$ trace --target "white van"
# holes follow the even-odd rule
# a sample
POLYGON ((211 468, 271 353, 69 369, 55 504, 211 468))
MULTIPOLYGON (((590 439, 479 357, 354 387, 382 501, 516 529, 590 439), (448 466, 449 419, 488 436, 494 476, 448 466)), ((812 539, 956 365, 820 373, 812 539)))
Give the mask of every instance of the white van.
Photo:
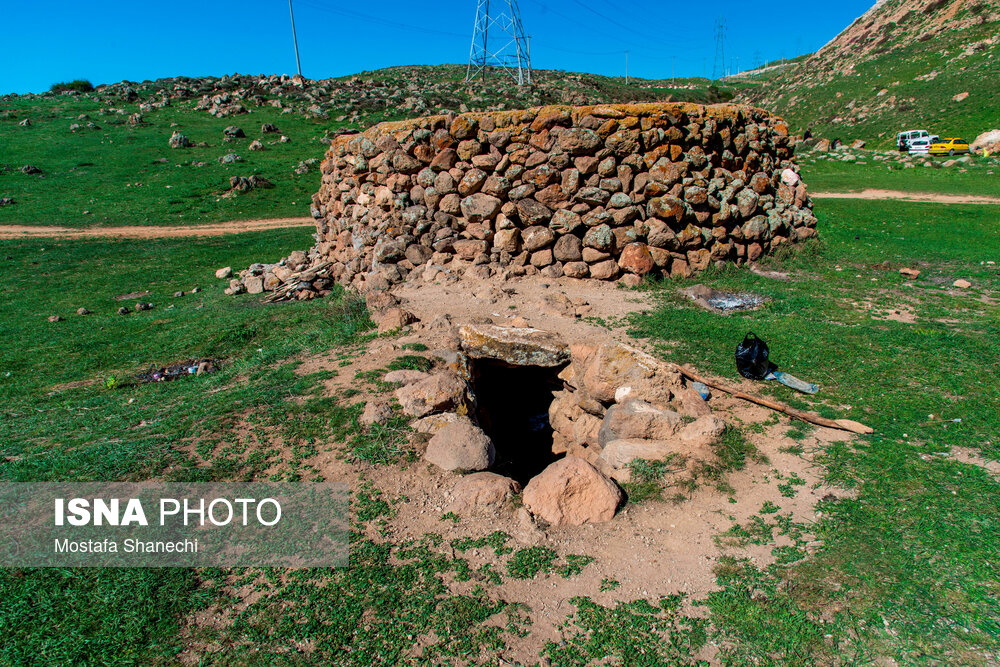
POLYGON ((916 141, 926 141, 928 145, 939 138, 938 135, 930 135, 926 130, 913 130, 897 133, 897 147, 900 152, 905 152, 910 151, 911 144, 916 141))

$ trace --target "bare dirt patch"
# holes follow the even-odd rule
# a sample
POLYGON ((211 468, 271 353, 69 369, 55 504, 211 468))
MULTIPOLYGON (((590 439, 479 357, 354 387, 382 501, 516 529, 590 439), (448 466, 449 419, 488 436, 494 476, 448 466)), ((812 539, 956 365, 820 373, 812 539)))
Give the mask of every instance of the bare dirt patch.
POLYGON ((982 457, 977 450, 971 448, 961 447, 953 447, 949 456, 954 460, 979 467, 987 471, 990 476, 1000 483, 1000 462, 982 457))
POLYGON ((874 200, 887 200, 926 203, 957 204, 1000 204, 1000 198, 984 196, 951 195, 949 194, 906 192, 878 189, 866 189, 860 192, 824 193, 809 193, 813 199, 851 199, 874 200))
POLYGON ((288 218, 232 221, 202 225, 178 226, 134 226, 74 228, 55 226, 0 225, 0 239, 47 238, 74 239, 106 238, 148 239, 190 237, 207 237, 293 227, 315 226, 315 220, 310 217, 288 218))

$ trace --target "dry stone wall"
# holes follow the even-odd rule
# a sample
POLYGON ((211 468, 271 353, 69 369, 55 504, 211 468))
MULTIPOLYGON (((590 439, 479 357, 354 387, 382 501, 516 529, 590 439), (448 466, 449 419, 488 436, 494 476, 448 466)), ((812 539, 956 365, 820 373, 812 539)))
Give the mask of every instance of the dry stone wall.
MULTIPOLYGON (((715 264, 752 261, 782 245, 803 240, 816 234, 811 202, 794 163, 794 140, 784 122, 761 110, 745 106, 669 103, 577 107, 553 106, 517 111, 441 115, 378 125, 361 134, 339 136, 331 145, 322 164, 322 185, 313 199, 313 214, 318 222, 318 242, 306 264, 321 266, 321 277, 364 291, 409 279, 437 280, 447 275, 512 276, 535 274, 633 282, 651 272, 684 277, 715 264)), ((301 281, 297 292, 322 291, 321 285, 301 281)))

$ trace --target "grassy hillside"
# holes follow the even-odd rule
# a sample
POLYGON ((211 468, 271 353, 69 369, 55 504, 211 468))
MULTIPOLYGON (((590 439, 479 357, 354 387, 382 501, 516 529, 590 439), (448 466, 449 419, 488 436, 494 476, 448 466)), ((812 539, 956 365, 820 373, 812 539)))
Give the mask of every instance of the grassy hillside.
POLYGON ((630 80, 564 72, 536 71, 534 87, 519 88, 495 77, 484 83, 465 84, 463 66, 397 67, 336 79, 297 83, 267 77, 179 78, 132 84, 128 82, 99 87, 93 92, 0 97, 0 198, 11 197, 15 204, 0 207, 0 224, 55 224, 69 226, 140 224, 183 224, 238 219, 308 215, 310 197, 319 187, 318 163, 334 133, 367 128, 374 123, 447 111, 529 107, 545 104, 675 100, 717 102, 732 98, 733 91, 717 89, 705 81, 630 80), (268 179, 276 187, 225 197, 230 177, 256 174, 268 179), (240 105, 245 112, 217 118, 204 106, 217 96, 228 96, 228 105, 240 105), (174 130, 188 136, 192 146, 173 150, 167 143, 174 130), (223 129, 237 125, 247 136, 227 142, 223 129), (263 123, 276 125, 279 133, 261 134, 263 123), (240 160, 224 164, 219 159, 234 152, 240 160), (259 138, 264 150, 251 151, 249 145, 259 138), (29 164, 42 172, 28 175, 21 171, 29 164), (133 113, 143 116, 140 124, 128 122, 133 113))
MULTIPOLYGON (((797 64, 764 75, 758 82, 744 84, 740 98, 783 115, 799 133, 810 127, 814 134, 830 138, 865 139, 880 147, 892 146, 896 132, 906 129, 924 129, 942 136, 961 136, 971 141, 982 132, 1000 126, 1000 92, 995 84, 1000 78, 1000 20, 983 20, 949 30, 947 21, 939 32, 916 33, 899 28, 896 37, 888 22, 881 31, 857 34, 850 40, 840 40, 837 50, 825 49, 797 64), (876 49, 867 48, 871 43, 882 44, 876 49)), ((858 32, 854 25, 845 34, 858 32)), ((947 5, 935 11, 946 12, 947 5)))

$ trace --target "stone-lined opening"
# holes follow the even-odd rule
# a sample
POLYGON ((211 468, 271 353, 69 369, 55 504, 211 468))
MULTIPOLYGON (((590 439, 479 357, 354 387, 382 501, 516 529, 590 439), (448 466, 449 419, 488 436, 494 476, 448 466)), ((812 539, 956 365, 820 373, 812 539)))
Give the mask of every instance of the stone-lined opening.
POLYGON ((548 466, 563 456, 553 454, 553 429, 549 421, 549 409, 554 399, 554 393, 563 387, 562 381, 557 377, 562 367, 517 366, 493 359, 477 359, 472 361, 472 383, 476 398, 475 419, 494 443, 496 457, 491 471, 513 479, 524 485, 548 466))

